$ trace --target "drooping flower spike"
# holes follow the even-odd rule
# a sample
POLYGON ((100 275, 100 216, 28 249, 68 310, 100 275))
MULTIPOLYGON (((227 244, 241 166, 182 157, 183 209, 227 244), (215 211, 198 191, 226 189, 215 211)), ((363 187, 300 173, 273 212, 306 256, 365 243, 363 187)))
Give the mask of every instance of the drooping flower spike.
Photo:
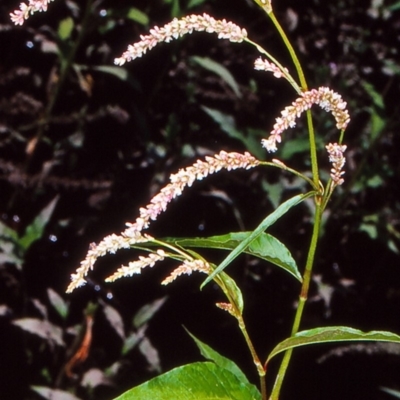
POLYGON ((173 20, 162 27, 157 26, 150 30, 150 35, 140 35, 140 41, 128 46, 128 50, 123 53, 121 57, 115 59, 114 62, 116 65, 120 65, 140 57, 153 48, 158 44, 162 42, 169 42, 174 39, 181 37, 194 31, 212 33, 217 33, 219 39, 227 39, 233 42, 241 42, 247 38, 247 34, 246 30, 241 28, 234 23, 224 20, 217 20, 206 14, 201 15, 190 15, 180 19, 174 18, 173 20))
MULTIPOLYGON (((247 152, 243 154, 233 152, 229 153, 222 151, 213 157, 207 156, 205 161, 198 160, 193 165, 178 171, 178 173, 171 175, 170 180, 172 182, 165 186, 150 202, 146 207, 140 209, 140 215, 134 223, 127 223, 127 228, 119 235, 113 234, 106 237, 98 244, 91 244, 90 248, 85 258, 75 273, 71 275, 71 282, 66 291, 71 292, 76 288, 86 283, 85 277, 98 258, 108 253, 114 254, 118 249, 129 248, 133 245, 154 240, 151 236, 142 233, 143 230, 148 228, 152 220, 156 220, 159 215, 166 210, 169 203, 175 198, 181 195, 185 187, 192 185, 195 180, 201 180, 209 175, 217 172, 223 169, 230 170, 234 170, 239 168, 248 169, 252 168, 258 165, 259 161, 252 156, 247 152)), ((157 257, 164 257, 164 253, 157 251, 155 255, 151 255, 147 258, 143 258, 118 271, 115 280, 119 277, 119 273, 133 274, 139 272, 144 266, 149 265, 154 261, 158 261, 157 257)), ((200 266, 196 264, 197 270, 201 270, 200 266)), ((202 266, 205 272, 206 266, 202 266)), ((189 266, 193 270, 194 266, 189 266)), ((184 272, 176 273, 178 275, 184 272)))
POLYGON ((255 70, 263 70, 268 72, 272 72, 273 74, 276 78, 280 78, 285 76, 285 73, 289 75, 289 71, 285 68, 283 72, 275 63, 274 65, 274 63, 260 57, 255 61, 254 66, 255 70))
POLYGON ((16 25, 23 25, 24 21, 28 19, 30 15, 36 12, 43 12, 47 11, 48 4, 55 0, 29 0, 28 4, 24 3, 20 3, 19 8, 12 13, 10 15, 12 22, 16 25))
POLYGON ((345 164, 345 160, 344 153, 347 147, 346 145, 340 145, 336 143, 331 143, 325 146, 328 152, 329 156, 329 160, 332 164, 331 174, 330 174, 332 181, 333 186, 342 185, 344 181, 343 177, 344 171, 342 171, 345 164))
POLYGON ((319 87, 321 88, 309 90, 305 92, 290 105, 281 112, 281 116, 277 118, 273 129, 270 133, 269 138, 262 140, 262 144, 269 152, 273 152, 277 150, 276 144, 281 142, 281 134, 290 127, 293 128, 296 124, 296 118, 299 118, 304 111, 308 110, 315 104, 319 105, 324 110, 332 113, 336 121, 336 125, 338 129, 344 130, 350 121, 350 117, 346 108, 347 103, 343 101, 341 96, 337 93, 326 87, 319 87))

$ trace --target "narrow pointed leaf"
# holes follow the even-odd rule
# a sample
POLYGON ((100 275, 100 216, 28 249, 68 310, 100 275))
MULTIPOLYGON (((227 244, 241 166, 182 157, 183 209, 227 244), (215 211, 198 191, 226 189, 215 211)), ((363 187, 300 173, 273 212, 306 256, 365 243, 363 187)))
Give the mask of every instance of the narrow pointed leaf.
POLYGON ((123 340, 125 340, 125 334, 124 323, 122 318, 119 312, 113 307, 108 304, 104 303, 103 304, 103 310, 106 317, 111 326, 115 331, 121 338, 123 340))
POLYGON ((243 296, 241 291, 234 280, 227 274, 223 272, 219 275, 219 279, 223 286, 221 286, 225 294, 233 303, 240 311, 241 314, 243 311, 244 305, 243 296))
POLYGON ((221 64, 207 57, 192 56, 191 59, 203 68, 212 72, 216 74, 222 78, 230 87, 237 97, 241 97, 239 86, 233 76, 228 69, 227 69, 221 64))
POLYGON ((196 344, 200 351, 201 355, 209 361, 213 361, 216 365, 229 371, 235 375, 242 383, 248 384, 249 382, 246 376, 236 364, 230 359, 223 356, 213 349, 208 345, 201 341, 185 328, 186 332, 189 334, 196 344))
POLYGON ((229 254, 222 262, 207 278, 200 287, 202 288, 213 279, 216 275, 222 271, 240 254, 249 246, 252 241, 256 239, 270 226, 286 213, 289 209, 298 204, 306 198, 310 196, 313 193, 310 193, 306 195, 297 195, 283 203, 272 213, 265 218, 258 227, 229 254))
POLYGON ((287 339, 278 344, 272 351, 268 357, 267 362, 273 357, 283 351, 297 347, 314 344, 349 341, 368 341, 389 342, 400 343, 400 336, 391 332, 383 331, 377 331, 363 332, 359 330, 343 326, 334 326, 330 327, 316 328, 310 330, 302 331, 287 339))
MULTIPOLYGON (((263 232, 257 238, 253 240, 243 252, 270 262, 288 272, 301 282, 302 278, 295 261, 286 246, 273 236, 263 232)), ((226 250, 233 250, 250 236, 253 232, 238 232, 222 235, 203 238, 169 238, 165 241, 175 243, 185 248, 189 247, 206 248, 210 248, 226 250)))
POLYGON ((380 389, 385 392, 391 395, 396 398, 400 399, 400 391, 395 390, 385 387, 381 387, 380 389))
POLYGON ((64 320, 67 316, 69 307, 67 302, 56 292, 53 289, 49 288, 47 290, 47 295, 48 293, 49 300, 53 307, 64 320))
POLYGON ((139 310, 135 315, 133 319, 133 326, 138 329, 139 328, 148 322, 158 311, 162 306, 166 300, 167 298, 168 297, 164 297, 156 300, 145 305, 141 308, 139 310))
POLYGON ((241 382, 236 376, 227 370, 216 365, 210 362, 199 362, 179 367, 174 369, 124 393, 114 400, 135 400, 140 399, 165 400, 261 400, 261 396, 255 386, 241 382))
POLYGON ((41 238, 44 232, 45 228, 51 217, 59 198, 60 197, 56 196, 36 217, 31 224, 27 227, 25 232, 23 236, 19 241, 20 244, 24 250, 27 250, 33 242, 41 238))
POLYGON ((46 320, 42 320, 34 318, 21 318, 23 319, 14 320, 12 323, 22 329, 30 333, 38 336, 46 340, 52 344, 54 343, 60 346, 64 346, 63 335, 61 328, 53 324, 46 320))

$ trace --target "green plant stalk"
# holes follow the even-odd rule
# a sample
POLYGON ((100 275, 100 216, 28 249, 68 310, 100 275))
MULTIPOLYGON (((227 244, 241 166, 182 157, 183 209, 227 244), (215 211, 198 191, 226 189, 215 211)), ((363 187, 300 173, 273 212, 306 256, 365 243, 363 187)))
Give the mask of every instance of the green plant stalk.
POLYGON ((246 37, 245 41, 250 44, 257 48, 258 51, 262 54, 263 54, 273 62, 281 71, 283 75, 288 81, 292 86, 297 93, 301 94, 302 90, 297 83, 292 77, 286 70, 281 63, 262 47, 258 44, 254 42, 247 38, 246 37))
MULTIPOLYGON (((299 77, 300 84, 303 91, 308 91, 308 86, 305 78, 304 73, 298 58, 286 34, 279 23, 272 11, 267 14, 271 19, 282 39, 289 52, 299 77)), ((318 166, 316 145, 315 134, 312 119, 311 111, 307 110, 306 114, 309 134, 310 150, 312 169, 313 180, 316 186, 320 185, 319 184, 319 179, 318 166)))
MULTIPOLYGON (((306 264, 305 271, 303 277, 303 281, 299 298, 299 303, 297 308, 291 333, 291 336, 295 335, 299 330, 301 320, 305 304, 307 300, 313 265, 318 242, 322 219, 323 208, 321 204, 316 204, 315 217, 313 227, 313 231, 306 264)), ((286 351, 279 369, 277 376, 270 399, 271 400, 278 400, 283 381, 292 355, 292 349, 286 351)))
POLYGON ((284 163, 278 160, 273 160, 272 162, 262 161, 261 160, 260 165, 265 165, 273 167, 282 169, 282 170, 290 172, 295 175, 309 183, 313 189, 318 193, 319 187, 314 184, 314 183, 310 178, 303 174, 299 172, 298 171, 286 166, 284 163))
POLYGON ((55 88, 50 93, 50 98, 44 113, 44 115, 39 125, 38 131, 36 135, 36 144, 25 165, 25 169, 28 170, 33 158, 37 144, 40 142, 44 135, 46 130, 46 126, 49 121, 55 105, 58 99, 59 95, 73 63, 77 51, 86 33, 90 15, 92 11, 92 0, 88 0, 86 6, 80 30, 77 38, 70 50, 67 57, 63 59, 60 55, 60 73, 55 88))
POLYGON ((266 383, 265 378, 266 372, 257 354, 253 344, 248 333, 242 316, 239 311, 236 307, 234 302, 229 299, 231 303, 235 309, 235 313, 238 323, 240 329, 244 337, 253 359, 253 361, 257 369, 258 374, 260 379, 260 387, 262 398, 262 400, 267 400, 267 396, 266 383))

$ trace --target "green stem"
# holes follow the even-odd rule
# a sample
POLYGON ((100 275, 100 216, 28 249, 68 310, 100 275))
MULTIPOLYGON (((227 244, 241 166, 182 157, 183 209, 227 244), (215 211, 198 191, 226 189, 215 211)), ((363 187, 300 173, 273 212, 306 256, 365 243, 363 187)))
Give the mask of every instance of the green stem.
MULTIPOLYGON (((244 337, 253 359, 253 361, 256 366, 257 370, 260 380, 260 387, 262 396, 262 400, 267 400, 267 396, 266 383, 265 378, 266 372, 255 350, 254 346, 246 329, 245 324, 243 318, 240 314, 239 309, 235 311, 239 326, 239 327, 244 337)), ((231 304, 234 305, 234 304, 231 300, 231 304)))
MULTIPOLYGON (((286 34, 279 23, 274 14, 272 10, 268 15, 271 19, 282 39, 289 52, 299 77, 300 84, 303 91, 307 91, 308 87, 303 70, 300 63, 298 58, 286 34)), ((310 148, 310 152, 312 168, 312 172, 314 184, 317 186, 319 185, 319 179, 318 166, 316 146, 315 135, 312 119, 311 111, 307 110, 306 114, 307 116, 307 120, 309 136, 310 148)))
POLYGON ((92 10, 92 0, 88 0, 87 3, 78 36, 76 40, 73 44, 66 58, 60 57, 60 73, 56 85, 50 93, 50 95, 48 103, 38 129, 35 140, 35 145, 25 164, 25 169, 28 170, 33 158, 37 145, 42 139, 47 129, 47 125, 51 117, 55 105, 59 97, 62 88, 68 75, 76 55, 76 53, 85 35, 92 10))
MULTIPOLYGON (((308 294, 314 260, 320 231, 323 209, 321 205, 317 203, 316 207, 314 223, 312 236, 307 259, 301 290, 299 298, 299 303, 297 308, 291 333, 291 336, 295 335, 299 330, 301 320, 308 294)), ((292 349, 285 352, 274 386, 270 399, 271 400, 278 400, 283 381, 289 364, 292 353, 292 349)))
POLYGON ((275 58, 261 46, 255 42, 251 41, 250 39, 246 38, 245 41, 250 44, 257 48, 258 51, 262 54, 263 54, 273 62, 280 70, 285 78, 292 86, 298 94, 301 94, 301 89, 297 83, 292 77, 288 71, 283 67, 279 61, 275 58))
POLYGON ((285 164, 279 160, 273 158, 272 162, 260 161, 259 165, 265 165, 273 167, 282 169, 282 170, 290 172, 295 175, 309 183, 313 189, 318 193, 319 187, 315 185, 313 181, 310 178, 303 174, 291 168, 286 166, 286 164, 285 164))

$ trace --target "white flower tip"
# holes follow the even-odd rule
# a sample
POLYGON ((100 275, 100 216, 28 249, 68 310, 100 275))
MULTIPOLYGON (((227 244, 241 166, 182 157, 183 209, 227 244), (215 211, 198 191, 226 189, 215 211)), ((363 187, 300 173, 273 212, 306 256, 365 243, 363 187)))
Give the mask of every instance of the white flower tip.
POLYGON ((124 58, 120 57, 121 58, 115 58, 114 60, 114 64, 120 66, 124 65, 126 61, 124 58))

